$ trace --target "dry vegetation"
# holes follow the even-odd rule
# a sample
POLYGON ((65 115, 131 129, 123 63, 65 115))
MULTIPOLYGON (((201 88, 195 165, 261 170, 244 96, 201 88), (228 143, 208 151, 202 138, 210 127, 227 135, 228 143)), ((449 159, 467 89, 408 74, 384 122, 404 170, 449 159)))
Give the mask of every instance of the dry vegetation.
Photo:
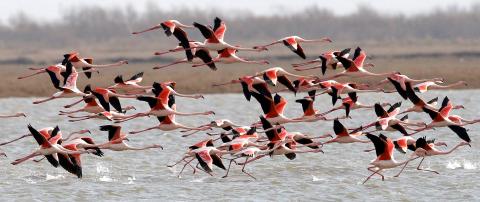
MULTIPOLYGON (((211 12, 207 14, 195 11, 164 12, 150 5, 150 10, 145 14, 140 15, 129 9, 108 11, 91 7, 66 12, 62 21, 45 24, 37 24, 23 15, 13 18, 10 26, 0 25, 0 74, 4 75, 0 83, 0 96, 44 96, 55 92, 46 74, 26 80, 17 80, 16 77, 27 72, 27 67, 51 64, 59 62, 63 53, 76 50, 85 56, 95 57, 96 63, 109 62, 121 59, 129 59, 130 65, 104 71, 90 80, 80 75, 79 87, 82 88, 87 83, 103 86, 111 85, 115 76, 122 73, 126 78, 140 71, 145 71, 144 84, 148 85, 155 81, 174 80, 178 82, 178 88, 183 92, 199 92, 203 93, 224 92, 239 92, 239 86, 211 88, 212 83, 228 81, 241 75, 251 74, 271 66, 280 66, 290 69, 290 64, 301 62, 300 58, 281 45, 273 47, 268 52, 258 53, 240 52, 240 56, 269 59, 273 65, 267 66, 235 64, 228 65, 220 64, 218 72, 203 68, 193 68, 188 65, 180 65, 161 70, 152 70, 153 65, 168 62, 184 55, 174 54, 163 57, 153 57, 152 52, 159 50, 164 50, 175 46, 176 42, 174 38, 166 38, 162 32, 154 32, 139 36, 129 34, 134 30, 143 29, 166 19, 174 18, 186 23, 197 21, 203 23, 210 23, 215 15, 222 17, 221 13, 211 12)), ((475 6, 468 11, 453 9, 410 17, 400 16, 382 16, 370 9, 363 7, 356 13, 346 16, 337 16, 326 10, 312 9, 286 17, 258 17, 247 15, 235 18, 224 18, 228 24, 226 40, 235 44, 250 46, 266 43, 284 36, 298 34, 306 38, 331 37, 335 42, 328 45, 305 45, 307 56, 312 59, 325 50, 361 46, 373 58, 368 61, 377 64, 372 71, 379 72, 397 70, 414 78, 445 77, 448 83, 463 79, 469 83, 469 88, 480 88, 480 82, 477 78, 480 74, 478 67, 480 60, 480 6, 475 6)), ((197 30, 189 30, 189 36, 194 39, 202 39, 197 30)), ((373 82, 377 80, 358 80, 362 82, 373 82)), ((311 71, 304 74, 320 73, 318 71, 311 71)))

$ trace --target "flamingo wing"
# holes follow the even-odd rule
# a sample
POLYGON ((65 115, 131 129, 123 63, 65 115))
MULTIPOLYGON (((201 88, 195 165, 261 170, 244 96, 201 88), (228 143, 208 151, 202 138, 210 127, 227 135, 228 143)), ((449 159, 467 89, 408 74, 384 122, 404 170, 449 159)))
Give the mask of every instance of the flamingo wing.
POLYGON ((259 102, 264 113, 265 114, 267 114, 271 112, 271 111, 275 111, 275 105, 271 99, 263 95, 256 92, 250 91, 250 94, 259 102))
POLYGON ((393 85, 401 97, 405 100, 408 98, 406 90, 402 88, 401 84, 397 81, 396 81, 389 77, 386 78, 393 84, 393 85))
POLYGON ((280 75, 282 76, 278 76, 278 82, 285 86, 291 91, 295 93, 297 92, 296 88, 292 85, 292 82, 284 75, 280 75))
POLYGON ((136 74, 131 77, 127 82, 139 83, 143 80, 143 76, 144 72, 140 72, 136 74))
POLYGON ((192 61, 193 59, 193 54, 191 48, 190 50, 190 45, 186 32, 182 29, 178 27, 177 26, 174 30, 173 35, 180 41, 180 45, 185 49, 186 56, 188 61, 192 61))
POLYGON ((347 136, 349 135, 348 131, 341 122, 337 119, 335 119, 333 124, 333 128, 336 135, 341 137, 343 136, 347 136))
POLYGON ((389 116, 387 111, 385 111, 383 107, 378 103, 377 102, 374 106, 375 112, 377 116, 377 117, 381 118, 385 118, 389 116))
POLYGON ((219 41, 219 40, 214 33, 213 30, 206 26, 198 23, 196 22, 194 22, 193 25, 200 30, 201 34, 208 40, 208 42, 214 43, 218 43, 219 41))
POLYGON ((108 140, 111 141, 117 140, 121 138, 121 126, 109 125, 102 125, 104 126, 100 126, 100 130, 103 131, 108 131, 108 140))
POLYGON ((215 35, 219 40, 223 40, 224 38, 225 33, 227 29, 227 27, 226 25, 220 18, 216 17, 214 21, 214 26, 213 30, 215 34, 215 35))
POLYGON ((313 105, 314 101, 312 99, 308 99, 304 98, 302 99, 298 99, 294 102, 300 103, 302 105, 302 109, 304 113, 304 116, 310 116, 315 115, 315 110, 313 109, 313 105))
POLYGON ((440 114, 444 117, 448 117, 449 114, 453 107, 452 103, 451 102, 448 97, 445 97, 442 103, 442 105, 439 110, 440 114))
POLYGON ((293 38, 289 38, 285 40, 283 40, 284 45, 288 47, 291 51, 295 53, 303 59, 306 59, 306 56, 304 52, 302 47, 301 47, 299 43, 297 43, 293 38))
POLYGON ((350 72, 354 72, 359 71, 359 70, 355 63, 351 60, 347 58, 340 56, 336 57, 336 58, 342 65, 345 69, 346 71, 350 72))
POLYGON ((204 150, 195 154, 195 156, 197 159, 199 163, 204 170, 209 173, 213 171, 212 169, 213 161, 213 160, 210 154, 209 155, 209 150, 204 150))
POLYGON ((408 98, 409 98, 411 102, 418 106, 424 106, 425 104, 425 102, 416 95, 412 87, 410 82, 406 82, 406 94, 408 98))
POLYGON ((197 49, 195 53, 195 56, 201 59, 204 63, 208 63, 207 66, 214 71, 218 69, 213 61, 211 56, 208 50, 201 48, 199 49, 197 49))

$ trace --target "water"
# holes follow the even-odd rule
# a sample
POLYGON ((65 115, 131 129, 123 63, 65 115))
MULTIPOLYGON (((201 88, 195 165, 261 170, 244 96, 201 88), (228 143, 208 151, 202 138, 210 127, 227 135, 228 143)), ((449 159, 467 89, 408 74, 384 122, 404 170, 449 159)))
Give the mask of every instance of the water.
MULTIPOLYGON (((38 146, 32 138, 27 138, 16 143, 2 147, 7 154, 8 158, 0 158, 0 189, 2 200, 40 200, 44 201, 73 200, 105 200, 110 201, 143 199, 150 200, 208 200, 221 201, 226 200, 245 201, 322 200, 329 201, 344 200, 363 201, 367 200, 380 201, 395 199, 400 201, 427 200, 451 200, 474 201, 480 200, 480 193, 477 185, 480 180, 478 173, 480 163, 478 137, 479 125, 467 126, 473 142, 471 147, 463 147, 450 155, 427 158, 424 163, 424 167, 436 170, 441 174, 415 171, 416 161, 398 178, 391 177, 399 170, 386 171, 386 180, 382 181, 376 176, 364 185, 360 184, 369 173, 366 169, 367 165, 375 156, 373 152, 365 154, 364 149, 372 148, 373 144, 332 144, 324 147, 325 154, 299 154, 295 160, 291 161, 283 157, 265 158, 247 166, 247 171, 257 177, 256 181, 241 173, 240 168, 233 166, 229 177, 223 180, 224 171, 214 168, 214 178, 200 172, 192 176, 192 170, 187 168, 181 179, 176 177, 182 166, 167 169, 166 165, 179 159, 187 147, 206 136, 199 134, 183 139, 180 132, 151 131, 129 139, 131 145, 140 145, 156 143, 164 145, 165 150, 130 151, 122 152, 105 151, 106 155, 102 157, 83 155, 83 178, 79 179, 60 168, 54 168, 45 161, 38 163, 30 161, 13 167, 10 162, 34 150, 38 146)), ((29 114, 28 118, 17 118, 0 120, 2 127, 2 142, 27 133, 26 125, 30 123, 37 128, 59 125, 64 133, 87 128, 92 130, 94 139, 99 143, 107 139, 107 134, 98 130, 98 126, 109 123, 103 120, 87 121, 71 124, 63 117, 56 115, 57 111, 72 100, 59 100, 35 106, 31 104, 32 98, 10 98, 0 99, 1 113, 23 111, 29 114)), ((205 100, 177 99, 177 110, 187 112, 193 111, 214 110, 216 114, 215 118, 227 118, 242 124, 249 124, 256 121, 261 112, 258 103, 254 100, 248 102, 239 94, 227 94, 225 95, 207 95, 205 100)), ((467 109, 453 112, 470 119, 478 116, 480 97, 475 95, 479 90, 445 91, 432 92, 422 96, 426 99, 446 95, 456 104, 463 104, 467 109)), ((332 122, 287 124, 287 130, 298 131, 313 135, 319 135, 332 131, 332 122)), ((353 119, 342 121, 347 127, 355 127, 362 123, 373 121, 375 118, 373 110, 358 110, 351 113, 353 119)), ((450 148, 461 140, 447 128, 420 133, 447 142, 450 148)), ((122 124, 125 131, 137 130, 157 124, 157 120, 153 117, 139 119, 122 124)), ((368 104, 381 100, 393 102, 399 100, 398 96, 375 94, 360 94, 360 102, 368 104)), ((301 115, 301 108, 291 95, 286 95, 289 102, 286 113, 289 118, 301 115)), ((207 123, 215 117, 177 117, 179 122, 191 125, 197 125, 207 123)), ((316 108, 323 112, 329 108, 330 99, 326 97, 319 97, 316 102, 316 108)), ((138 111, 146 110, 148 104, 129 100, 121 101, 125 104, 134 104, 138 111)), ((410 119, 421 119, 431 121, 425 114, 411 114, 410 119)), ((400 160, 406 157, 395 152, 396 159, 400 160)), ((408 102, 403 102, 402 110, 412 104, 408 102)), ((398 133, 390 133, 390 137, 398 137, 398 133)))

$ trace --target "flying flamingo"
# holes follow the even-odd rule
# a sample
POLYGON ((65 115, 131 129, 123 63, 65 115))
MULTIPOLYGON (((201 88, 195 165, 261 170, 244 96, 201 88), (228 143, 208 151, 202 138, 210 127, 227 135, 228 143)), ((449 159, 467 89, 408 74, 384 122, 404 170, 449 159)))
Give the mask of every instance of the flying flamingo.
MULTIPOLYGON (((235 128, 240 127, 240 125, 235 123, 230 120, 226 119, 220 119, 212 121, 208 124, 202 125, 197 128, 203 128, 203 130, 206 130, 214 128, 221 128, 226 131, 230 131, 234 129, 235 128)), ((196 130, 194 132, 187 134, 181 136, 183 137, 187 137, 200 131, 202 130, 196 130)), ((187 129, 180 132, 184 133, 187 132, 192 131, 191 129, 187 129)))
MULTIPOLYGON (((294 118, 293 120, 303 120, 307 122, 312 122, 320 120, 329 121, 334 120, 332 119, 328 119, 323 116, 323 115, 318 113, 318 110, 315 110, 313 104, 314 106, 314 101, 312 98, 308 97, 307 98, 299 99, 298 99, 294 102, 300 103, 302 106, 303 114, 302 116, 298 118, 294 118)), ((335 119, 345 118, 348 116, 344 116, 346 117, 341 117, 335 119)))
POLYGON ((343 144, 348 143, 353 143, 357 142, 362 143, 367 143, 370 141, 366 140, 362 140, 357 137, 365 135, 361 132, 349 133, 348 131, 341 122, 337 119, 335 119, 333 123, 333 128, 336 135, 336 137, 322 144, 339 143, 343 144))
MULTIPOLYGON (((100 113, 105 111, 105 109, 100 105, 97 102, 94 97, 88 97, 83 100, 86 104, 84 107, 76 110, 68 111, 60 111, 59 115, 69 115, 80 112, 94 113, 95 114, 100 113)), ((130 106, 123 107, 121 112, 125 112, 129 110, 133 110, 137 109, 133 106, 129 105, 130 106)))
POLYGON ((225 83, 213 84, 212 86, 216 87, 226 85, 241 83, 243 93, 245 97, 249 102, 251 98, 251 91, 255 91, 255 90, 261 94, 268 97, 272 97, 270 89, 268 88, 268 84, 263 80, 257 77, 251 76, 244 76, 239 78, 225 83))
POLYGON ((124 112, 120 102, 119 98, 135 98, 138 96, 134 95, 125 95, 116 93, 116 91, 112 89, 101 88, 99 87, 92 89, 90 85, 87 85, 84 90, 84 92, 89 96, 83 96, 83 98, 71 104, 64 106, 65 108, 69 108, 76 105, 81 102, 87 99, 92 98, 97 98, 102 108, 106 111, 112 111, 110 110, 110 106, 111 104, 114 108, 114 109, 120 112, 124 112))
POLYGON ((96 145, 94 145, 100 149, 106 149, 116 151, 137 150, 143 150, 155 148, 161 148, 163 151, 163 147, 161 145, 157 144, 148 145, 143 147, 133 147, 128 145, 124 140, 128 140, 128 135, 121 132, 121 126, 111 125, 104 125, 100 126, 100 131, 107 131, 108 133, 108 142, 96 145))
MULTIPOLYGON (((320 114, 322 116, 324 116, 328 114, 337 110, 345 109, 346 115, 348 118, 351 110, 360 109, 367 109, 374 108, 375 105, 365 105, 359 102, 358 101, 358 97, 356 94, 356 92, 350 92, 352 93, 348 93, 348 97, 342 99, 342 105, 335 107, 330 110, 320 114)), ((383 107, 387 106, 391 106, 391 104, 389 103, 381 103, 380 105, 383 107)))
MULTIPOLYGON (((209 126, 201 127, 203 126, 197 127, 192 127, 177 123, 175 120, 175 114, 171 114, 166 116, 161 117, 157 117, 160 123, 159 125, 145 129, 137 131, 132 131, 128 133, 131 134, 136 134, 155 129, 158 129, 164 131, 170 131, 178 129, 185 129, 191 131, 191 130, 200 131, 206 130, 209 126)), ((174 104, 171 108, 173 109, 171 110, 176 110, 176 105, 174 104)))
POLYGON ((370 76, 385 76, 394 74, 399 72, 376 73, 373 73, 368 71, 364 69, 364 62, 366 58, 366 53, 362 50, 360 50, 360 54, 355 58, 357 59, 353 60, 340 56, 336 57, 337 60, 342 63, 342 64, 345 69, 345 70, 341 72, 323 79, 321 80, 327 80, 334 79, 340 77, 346 76, 354 78, 370 76))
MULTIPOLYGON (((421 168, 421 164, 422 164, 425 158, 425 157, 430 156, 443 155, 447 155, 451 153, 455 150, 462 146, 463 146, 467 145, 471 147, 470 143, 462 141, 454 147, 448 151, 441 151, 435 148, 435 144, 430 142, 432 142, 432 140, 427 140, 426 137, 422 137, 418 139, 417 140, 415 144, 417 148, 415 151, 414 155, 418 157, 422 157, 422 159, 417 167, 417 170, 422 170, 439 174, 438 172, 434 170, 426 169, 421 168)), ((406 166, 408 164, 405 164, 401 170, 395 177, 398 177, 402 172, 406 166)))
MULTIPOLYGON (((213 61, 212 57, 209 52, 208 49, 204 48, 199 48, 198 46, 203 44, 203 43, 195 41, 191 41, 190 40, 189 45, 192 49, 186 51, 192 51, 192 52, 194 56, 193 60, 189 61, 188 58, 179 59, 174 61, 171 63, 165 65, 157 66, 156 66, 152 69, 159 69, 171 66, 178 64, 186 63, 197 64, 205 64, 212 70, 217 70, 216 64, 211 61, 213 61)), ((174 49, 168 51, 170 52, 174 52, 182 50, 184 50, 182 46, 180 46, 174 49)), ((155 55, 161 55, 166 53, 168 52, 156 52, 155 55)))
MULTIPOLYGON (((416 144, 416 140, 410 136, 403 136, 393 140, 394 146, 395 144, 395 149, 401 153, 406 154, 407 152, 407 150, 413 151, 413 152, 417 149, 416 144)), ((435 142, 435 139, 434 139, 426 141, 430 144, 434 144, 436 146, 443 146, 447 147, 447 144, 444 142, 439 141, 435 142)), ((375 148, 371 149, 365 150, 363 151, 368 152, 375 150, 375 148)))
POLYGON ((328 67, 328 69, 334 70, 338 68, 336 67, 341 67, 342 64, 335 59, 335 56, 342 56, 347 57, 349 56, 350 48, 348 48, 341 51, 331 51, 324 53, 321 55, 316 59, 303 63, 292 64, 292 67, 294 67, 294 70, 299 71, 311 70, 314 69, 321 68, 322 72, 322 75, 324 75, 328 67), (310 64, 314 64, 316 63, 321 63, 320 65, 311 67, 303 68, 300 67, 305 66, 310 64))
POLYGON ((299 56, 304 59, 306 59, 306 56, 304 52, 302 46, 301 48, 300 43, 304 43, 323 42, 328 42, 328 43, 332 42, 332 40, 326 37, 319 39, 307 40, 309 39, 304 39, 298 36, 287 36, 289 37, 285 37, 266 45, 253 47, 259 49, 265 49, 269 46, 271 46, 277 44, 282 43, 286 46, 293 52, 297 54, 299 56))
POLYGON ((193 160, 197 159, 200 165, 203 169, 203 171, 212 176, 212 171, 213 165, 225 170, 226 169, 220 157, 221 156, 231 152, 219 150, 216 148, 214 146, 212 139, 208 139, 197 143, 189 147, 188 151, 183 155, 182 159, 171 165, 167 165, 167 167, 172 167, 182 162, 185 162, 185 164, 178 175, 179 179, 181 175, 186 166, 189 165, 193 168, 195 174, 196 168, 190 165, 193 160))
POLYGON ((144 101, 148 103, 151 109, 150 110, 146 112, 138 113, 128 116, 118 121, 115 121, 118 123, 141 117, 153 115, 158 117, 167 116, 171 114, 174 114, 182 116, 206 115, 214 114, 214 111, 198 112, 189 113, 179 112, 173 109, 169 106, 163 104, 161 99, 153 97, 145 96, 139 96, 138 95, 137 100, 144 101))
POLYGON ((423 110, 431 117, 432 121, 432 122, 428 124, 423 128, 416 130, 415 134, 416 133, 436 127, 448 127, 454 132, 463 140, 467 142, 470 142, 471 140, 468 134, 466 129, 463 126, 470 124, 471 123, 460 123, 456 121, 451 120, 449 116, 447 111, 449 111, 448 107, 446 107, 440 108, 439 112, 424 107, 423 110), (447 116, 444 115, 447 114, 447 116))
POLYGON ((276 87, 277 81, 284 85, 289 89, 295 93, 296 93, 296 89, 295 88, 287 77, 288 76, 299 78, 316 78, 316 76, 303 76, 290 73, 284 70, 283 68, 279 67, 273 67, 266 70, 257 73, 253 76, 259 77, 257 76, 262 76, 265 81, 269 84, 276 87))
MULTIPOLYGON (((131 34, 138 34, 162 28, 168 37, 172 35, 172 34, 180 41, 180 45, 185 49, 190 49, 188 37, 186 33, 182 28, 193 28, 193 26, 191 26, 185 25, 176 20, 167 20, 157 25, 145 30, 138 32, 134 32, 131 34)), ((188 61, 192 61, 193 60, 193 56, 192 51, 188 50, 186 50, 186 54, 188 61)))
POLYGON ((35 138, 40 147, 40 148, 36 150, 32 153, 24 157, 17 159, 10 164, 16 165, 21 163, 29 159, 40 155, 44 155, 47 159, 54 167, 58 167, 58 162, 57 153, 69 155, 67 154, 79 154, 88 153, 90 152, 85 150, 83 151, 72 151, 65 148, 58 143, 59 140, 61 140, 61 135, 60 130, 58 126, 52 129, 50 127, 46 130, 38 131, 30 125, 27 125, 31 135, 35 138))
MULTIPOLYGON (((245 48, 228 44, 224 40, 224 34, 226 29, 226 25, 222 22, 223 25, 217 29, 212 30, 211 28, 201 24, 194 22, 193 25, 200 30, 201 33, 206 39, 204 43, 197 46, 197 48, 205 48, 209 50, 215 51, 219 51, 228 48, 239 50, 250 51, 262 51, 267 49, 261 48, 245 48)), ((189 49, 184 49, 187 50, 189 49)))
POLYGON ((385 79, 381 81, 376 85, 379 86, 386 83, 390 81, 393 85, 398 93, 403 97, 401 98, 407 99, 407 96, 405 92, 406 90, 406 82, 414 83, 423 82, 427 83, 432 82, 437 83, 435 82, 443 83, 443 78, 423 79, 412 79, 405 75, 400 74, 402 73, 397 72, 389 76, 385 79))
POLYGON ((218 51, 218 55, 209 62, 207 62, 200 64, 195 64, 191 67, 196 67, 213 64, 216 63, 220 63, 229 64, 236 63, 257 64, 261 64, 265 65, 270 63, 266 60, 261 60, 257 61, 245 59, 240 57, 236 55, 237 49, 225 48, 225 49, 218 51))
POLYGON ((312 121, 324 119, 324 117, 318 116, 312 119, 311 117, 307 116, 302 118, 292 119, 288 118, 283 115, 284 110, 287 103, 286 99, 277 94, 276 93, 273 99, 272 99, 255 92, 250 92, 260 104, 263 111, 265 115, 265 118, 270 122, 274 124, 281 124, 288 123, 312 121))
POLYGON ((393 154, 394 147, 395 147, 391 139, 381 134, 377 136, 370 134, 366 134, 367 138, 371 140, 374 145, 376 152, 377 158, 370 162, 369 166, 367 169, 373 173, 366 178, 363 184, 365 184, 372 176, 376 174, 381 176, 384 181, 384 175, 379 173, 384 170, 394 168, 406 164, 411 161, 416 159, 419 157, 409 158, 400 162, 395 161, 393 154))
POLYGON ((52 95, 51 97, 41 100, 34 101, 33 104, 38 104, 52 100, 60 98, 67 98, 83 96, 87 96, 91 94, 88 94, 84 93, 78 89, 76 84, 77 82, 78 74, 75 68, 70 68, 71 70, 66 72, 70 73, 67 78, 65 85, 59 88, 62 90, 52 95))
POLYGON ((335 105, 341 94, 346 94, 354 92, 358 93, 365 92, 384 92, 384 90, 382 89, 367 89, 368 85, 364 84, 346 83, 333 82, 325 91, 316 95, 320 95, 326 93, 330 95, 332 99, 332 105, 335 105))
POLYGON ((413 86, 413 88, 416 92, 423 93, 429 90, 436 89, 445 89, 454 87, 462 85, 467 86, 467 83, 464 81, 459 81, 455 83, 449 85, 445 85, 443 86, 438 84, 438 83, 442 83, 444 82, 432 81, 428 81, 426 82, 420 83, 413 86))
POLYGON ((125 64, 129 64, 127 60, 122 60, 118 62, 109 64, 93 64, 93 59, 91 58, 81 58, 77 52, 73 52, 65 55, 63 56, 68 56, 68 59, 67 57, 65 62, 65 59, 62 63, 64 66, 67 62, 66 61, 70 62, 75 68, 82 68, 82 69, 87 77, 87 78, 91 78, 91 72, 101 68, 114 67, 121 66, 125 64))
POLYGON ((353 131, 362 131, 371 127, 374 126, 376 127, 376 130, 369 132, 380 131, 398 131, 404 135, 408 136, 414 134, 409 134, 406 129, 412 130, 416 130, 408 126, 423 126, 426 124, 422 122, 420 123, 412 123, 407 121, 408 117, 407 115, 401 119, 397 119, 396 117, 399 113, 401 104, 401 102, 397 102, 390 107, 386 112, 378 102, 374 106, 375 112, 377 116, 377 120, 365 126, 363 126, 353 131))
POLYGON ((119 90, 123 91, 127 94, 138 94, 147 92, 147 91, 152 89, 152 86, 142 86, 138 84, 143 80, 143 72, 141 72, 134 75, 129 79, 125 81, 124 80, 122 76, 123 75, 117 75, 119 76, 115 77, 114 82, 115 84, 107 88, 107 89, 112 90, 119 90))
POLYGON ((76 122, 91 119, 98 119, 111 121, 116 120, 122 120, 129 117, 129 116, 122 113, 120 113, 112 111, 103 111, 99 113, 98 113, 81 116, 76 116, 70 115, 67 117, 72 118, 69 122, 76 122))

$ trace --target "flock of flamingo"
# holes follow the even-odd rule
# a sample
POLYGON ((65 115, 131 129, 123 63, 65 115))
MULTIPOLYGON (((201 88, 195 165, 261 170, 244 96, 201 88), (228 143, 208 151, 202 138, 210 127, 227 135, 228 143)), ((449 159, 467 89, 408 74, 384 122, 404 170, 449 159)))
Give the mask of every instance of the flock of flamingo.
MULTIPOLYGON (((27 134, 4 143, 0 146, 12 143, 26 137, 33 136, 39 146, 35 151, 10 163, 16 165, 36 157, 33 161, 39 162, 46 158, 53 167, 61 167, 80 178, 82 174, 81 155, 86 154, 104 156, 103 150, 123 151, 128 150, 163 149, 162 145, 156 144, 134 147, 127 144, 128 140, 136 134, 155 129, 165 131, 181 130, 185 137, 201 132, 207 135, 206 139, 188 147, 178 161, 168 167, 183 164, 179 177, 188 165, 195 174, 198 170, 213 176, 214 166, 227 171, 223 177, 228 176, 232 164, 241 167, 241 171, 252 178, 257 179, 245 170, 245 166, 264 157, 282 155, 291 160, 301 153, 323 153, 322 146, 329 143, 350 144, 373 143, 373 148, 364 152, 376 151, 376 158, 368 164, 368 170, 372 172, 363 183, 376 174, 384 180, 383 170, 403 166, 396 176, 400 175, 409 162, 422 158, 416 169, 437 173, 437 171, 422 168, 421 164, 426 157, 449 154, 459 147, 470 144, 471 140, 464 126, 476 123, 480 120, 469 120, 451 114, 452 110, 465 108, 461 105, 454 105, 446 96, 438 107, 438 98, 425 100, 418 96, 432 89, 442 89, 467 84, 462 81, 449 85, 442 85, 444 80, 440 78, 426 79, 413 79, 398 72, 374 73, 366 69, 374 67, 372 63, 364 63, 368 55, 358 46, 350 57, 350 48, 322 53, 316 60, 291 65, 298 71, 321 69, 321 75, 301 75, 290 73, 279 67, 272 67, 260 72, 217 84, 212 86, 237 85, 242 89, 247 102, 253 97, 260 105, 263 112, 258 122, 243 126, 226 119, 220 119, 198 126, 189 126, 176 122, 175 116, 191 116, 214 115, 214 111, 186 112, 177 111, 176 97, 203 99, 203 95, 191 94, 182 94, 175 91, 176 81, 155 82, 150 86, 141 86, 143 71, 126 80, 119 74, 110 87, 86 86, 82 92, 77 86, 78 74, 83 72, 88 79, 105 68, 125 65, 127 61, 101 65, 93 63, 93 59, 81 57, 77 52, 65 54, 61 63, 42 68, 30 68, 33 72, 17 79, 22 79, 47 73, 53 85, 59 91, 46 99, 33 101, 34 105, 61 98, 80 98, 64 108, 70 108, 84 101, 84 107, 70 111, 60 110, 59 115, 69 117, 71 122, 93 119, 109 120, 112 124, 99 126, 100 131, 108 132, 108 140, 99 143, 87 134, 91 130, 84 129, 72 132, 65 138, 58 126, 38 129, 29 124, 27 134), (333 123, 334 137, 327 132, 314 138, 300 132, 288 131, 283 125, 289 123, 306 123, 326 120, 333 123), (460 138, 460 142, 450 150, 441 150, 436 148, 448 144, 423 136, 414 139, 414 135, 438 127, 447 127, 460 138), (401 99, 411 101, 412 105, 401 112, 402 101, 395 103, 381 103, 361 104, 358 99, 362 92, 385 93, 398 93, 401 99), (370 109, 376 113, 376 121, 353 128, 347 128, 341 123, 348 121, 353 110, 370 109), (160 124, 142 130, 126 133, 118 123, 155 115, 160 124), (301 104, 304 114, 295 118, 285 117, 284 111, 288 101, 279 94, 293 92, 298 98, 300 93, 307 93, 295 102, 301 104), (134 106, 122 106, 119 99, 134 99, 146 102, 151 110, 127 115, 128 111, 135 110, 134 106), (321 113, 313 107, 316 97, 325 94, 331 98, 333 109, 321 113), (366 77, 376 77, 380 80, 376 86, 352 82, 343 83, 332 80, 341 77, 355 78, 366 77), (418 120, 409 120, 407 113, 426 113, 432 118, 430 123, 418 120), (395 161, 394 156, 395 151, 402 154, 411 153, 402 161, 395 161), (393 140, 384 134, 398 131, 404 136, 393 140), (326 117, 336 110, 345 111, 345 115, 338 117, 326 117), (280 90, 273 92, 270 86, 283 86, 280 90), (325 76, 326 71, 340 71, 329 76, 325 76), (386 90, 385 85, 393 85, 393 90, 386 90), (406 114, 401 118, 396 117, 401 114, 406 114)), ((176 52, 184 52, 186 56, 169 64, 153 67, 159 69, 183 63, 191 64, 195 67, 205 66, 217 71, 217 65, 223 63, 270 64, 266 60, 255 61, 237 56, 237 51, 267 51, 270 46, 282 44, 303 59, 307 59, 301 43, 328 43, 333 42, 328 38, 309 40, 296 36, 285 37, 266 45, 255 46, 251 48, 231 45, 223 40, 227 27, 221 19, 215 18, 213 27, 194 22, 192 26, 183 24, 176 20, 169 20, 133 35, 159 29, 163 30, 167 36, 173 35, 179 42, 178 47, 162 52, 156 52, 155 56, 176 52), (205 38, 203 42, 190 40, 185 29, 197 28, 205 38), (215 58, 211 56, 212 51, 218 53, 215 58)), ((23 112, 12 115, 0 116, 4 118, 26 116, 23 112)))

